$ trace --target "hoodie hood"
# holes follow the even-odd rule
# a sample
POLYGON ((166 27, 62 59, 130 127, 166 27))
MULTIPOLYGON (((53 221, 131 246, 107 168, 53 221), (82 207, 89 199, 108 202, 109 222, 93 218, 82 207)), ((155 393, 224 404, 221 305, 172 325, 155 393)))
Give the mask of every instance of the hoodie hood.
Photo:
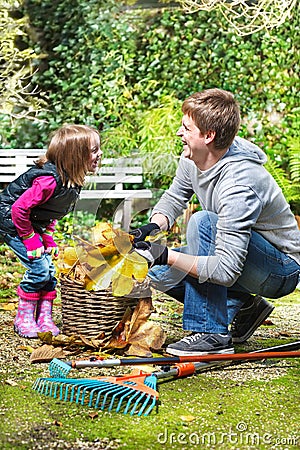
POLYGON ((246 161, 260 165, 264 165, 267 161, 267 157, 265 153, 256 145, 250 142, 245 139, 240 137, 236 137, 227 152, 223 156, 216 164, 206 171, 197 170, 204 175, 207 180, 210 180, 214 178, 223 170, 226 165, 234 163, 243 164, 243 166, 246 161))
POLYGON ((239 161, 246 159, 261 164, 265 164, 267 160, 266 154, 256 145, 250 142, 245 139, 240 137, 236 137, 228 150, 222 159, 230 158, 230 161, 235 160, 239 161))

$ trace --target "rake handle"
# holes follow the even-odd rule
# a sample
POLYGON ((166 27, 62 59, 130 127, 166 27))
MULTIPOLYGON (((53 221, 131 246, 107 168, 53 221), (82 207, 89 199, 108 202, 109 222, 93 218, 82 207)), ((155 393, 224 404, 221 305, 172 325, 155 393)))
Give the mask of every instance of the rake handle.
POLYGON ((85 360, 73 361, 69 364, 73 368, 100 367, 111 367, 129 365, 136 365, 147 364, 164 365, 191 362, 203 362, 247 360, 258 360, 274 358, 300 358, 300 351, 286 351, 278 352, 270 351, 268 352, 253 352, 247 353, 225 354, 210 354, 198 356, 176 356, 152 358, 135 358, 113 359, 115 358, 92 361, 85 360))

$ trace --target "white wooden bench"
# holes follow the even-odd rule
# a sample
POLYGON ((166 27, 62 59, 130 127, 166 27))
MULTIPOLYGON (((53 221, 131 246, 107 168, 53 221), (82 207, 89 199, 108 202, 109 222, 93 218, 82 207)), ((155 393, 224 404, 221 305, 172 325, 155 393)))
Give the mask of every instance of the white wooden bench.
MULTIPOLYGON (((81 192, 80 197, 80 201, 89 200, 98 201, 98 203, 103 199, 119 199, 123 201, 114 213, 114 222, 116 226, 120 226, 128 232, 132 216, 133 201, 136 199, 152 199, 152 192, 148 189, 136 189, 127 187, 143 183, 143 171, 140 158, 136 157, 131 158, 121 157, 119 158, 103 158, 99 172, 95 175, 87 176, 86 183, 81 192)), ((29 169, 40 156, 46 152, 42 149, 0 149, 0 188, 4 188, 7 184, 29 169)))

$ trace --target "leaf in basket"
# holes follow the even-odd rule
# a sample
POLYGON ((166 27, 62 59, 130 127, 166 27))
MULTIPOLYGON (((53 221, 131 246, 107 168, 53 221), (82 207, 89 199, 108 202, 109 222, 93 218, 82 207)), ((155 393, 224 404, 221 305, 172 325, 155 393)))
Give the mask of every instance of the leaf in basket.
POLYGON ((66 247, 64 250, 63 255, 64 261, 67 265, 72 266, 78 259, 77 253, 75 248, 73 247, 66 247))
POLYGON ((128 254, 123 258, 123 263, 118 265, 115 272, 112 277, 112 294, 116 296, 125 296, 131 293, 134 286, 134 279, 140 282, 144 280, 148 272, 148 265, 144 258, 140 257, 141 256, 136 253, 137 259, 133 253, 132 254, 128 254), (142 260, 142 264, 140 264, 139 257, 142 260))
POLYGON ((101 253, 99 248, 97 247, 88 251, 82 256, 81 261, 85 263, 94 268, 106 264, 106 261, 101 253))
POLYGON ((132 290, 134 285, 134 280, 131 278, 125 275, 125 276, 118 272, 115 272, 112 277, 111 279, 112 283, 112 294, 115 296, 120 296, 120 297, 128 295, 132 290))
POLYGON ((105 244, 106 241, 111 240, 112 240, 115 234, 110 224, 109 223, 101 222, 92 228, 92 239, 94 244, 96 245, 101 244, 105 244))
POLYGON ((126 262, 130 263, 132 267, 132 275, 138 282, 142 282, 146 277, 148 272, 148 264, 146 260, 136 252, 135 252, 128 254, 126 257, 126 262))
POLYGON ((85 286, 87 290, 92 290, 107 289, 111 283, 111 279, 115 271, 114 267, 123 262, 123 257, 120 255, 115 255, 105 263, 107 264, 94 268, 90 268, 87 266, 85 266, 85 271, 89 278, 89 282, 85 286))
POLYGON ((121 255, 126 255, 131 251, 132 247, 132 236, 127 233, 122 232, 121 230, 117 230, 116 233, 117 233, 114 239, 114 243, 118 251, 121 255))

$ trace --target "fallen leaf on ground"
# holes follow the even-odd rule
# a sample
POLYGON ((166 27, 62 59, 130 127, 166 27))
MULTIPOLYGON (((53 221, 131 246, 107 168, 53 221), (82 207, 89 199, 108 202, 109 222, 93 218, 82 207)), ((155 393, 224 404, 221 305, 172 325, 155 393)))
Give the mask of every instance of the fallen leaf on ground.
POLYGON ((9 385, 14 387, 19 385, 18 384, 18 383, 13 380, 9 379, 5 380, 5 383, 9 385))
POLYGON ((191 422, 195 420, 196 418, 195 416, 189 415, 182 415, 178 417, 180 418, 180 419, 185 422, 191 422))
POLYGON ((51 345, 46 344, 34 350, 30 357, 30 361, 32 364, 36 363, 51 362, 53 358, 63 358, 65 355, 63 349, 59 347, 54 347, 51 345))
POLYGON ((16 303, 2 303, 0 306, 1 309, 7 311, 14 311, 16 308, 16 303))

